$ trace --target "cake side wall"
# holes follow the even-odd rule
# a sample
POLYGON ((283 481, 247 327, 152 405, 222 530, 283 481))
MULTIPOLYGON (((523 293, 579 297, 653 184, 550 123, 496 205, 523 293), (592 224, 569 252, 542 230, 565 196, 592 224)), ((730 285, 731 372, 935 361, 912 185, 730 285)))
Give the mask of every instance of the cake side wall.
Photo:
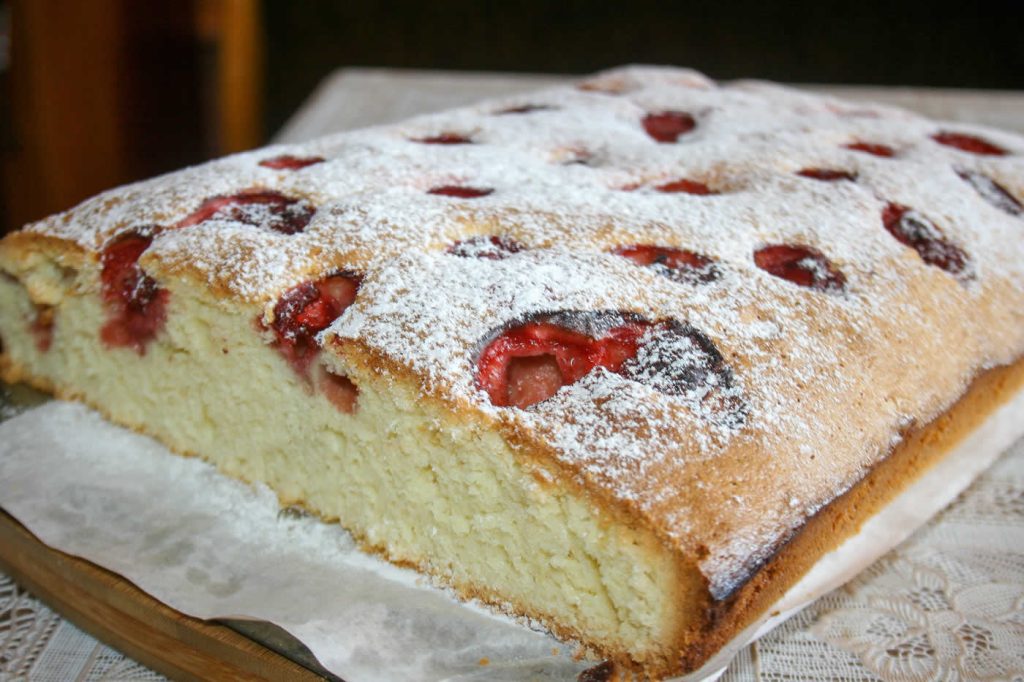
POLYGON ((154 436, 179 453, 201 455, 232 476, 269 484, 285 503, 298 503, 328 519, 338 519, 368 547, 395 562, 417 566, 459 591, 515 613, 540 619, 563 637, 577 638, 602 655, 662 668, 670 667, 679 633, 697 618, 700 584, 694 568, 686 568, 650 534, 618 523, 541 472, 527 470, 499 436, 462 416, 443 412, 419 398, 411 387, 383 380, 335 357, 335 371, 346 371, 360 388, 355 415, 344 414, 299 378, 278 353, 261 339, 255 305, 238 311, 228 301, 211 298, 187 282, 172 282, 167 326, 141 356, 131 350, 104 348, 97 331, 105 320, 95 272, 83 271, 70 278, 48 260, 33 258, 34 265, 18 273, 38 291, 45 291, 55 314, 51 350, 41 352, 29 328, 38 306, 16 278, 0 276, 0 332, 4 341, 4 366, 7 379, 25 379, 95 406, 115 421, 154 436))
POLYGON ((1013 363, 981 372, 950 409, 931 422, 909 428, 903 435, 903 440, 853 487, 822 509, 786 542, 784 546, 745 583, 732 594, 709 610, 710 620, 704 626, 707 636, 688 639, 679 648, 684 652, 682 666, 688 671, 697 669, 722 646, 754 621, 777 601, 810 570, 819 559, 857 533, 866 522, 926 472, 944 459, 966 438, 979 427, 996 411, 1024 389, 1024 357, 1013 363))

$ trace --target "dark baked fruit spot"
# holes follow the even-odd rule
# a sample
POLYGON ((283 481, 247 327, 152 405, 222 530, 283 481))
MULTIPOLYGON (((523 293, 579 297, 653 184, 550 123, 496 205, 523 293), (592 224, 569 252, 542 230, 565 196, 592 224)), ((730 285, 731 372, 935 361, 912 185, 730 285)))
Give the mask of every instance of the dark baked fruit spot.
POLYGON ((710 282, 719 278, 720 274, 711 258, 689 250, 651 245, 631 245, 617 248, 613 253, 625 257, 638 265, 651 268, 660 274, 674 280, 693 284, 710 282))
POLYGON ((979 172, 958 168, 957 173, 959 177, 969 184, 982 198, 995 207, 1013 216, 1019 216, 1024 215, 1024 206, 1005 188, 989 177, 979 172))
POLYGON ((450 145, 473 144, 473 140, 470 137, 457 133, 446 132, 435 135, 418 138, 413 138, 414 142, 425 144, 450 145))
POLYGON ((856 181, 856 174, 849 171, 838 169, 814 168, 806 168, 796 172, 798 176, 827 182, 843 180, 856 181))
POLYGON ((968 258, 964 251, 946 239, 938 227, 922 214, 906 206, 890 202, 883 211, 882 220, 887 231, 903 244, 914 249, 925 263, 938 267, 954 275, 961 275, 967 270, 968 258))
POLYGON ((274 307, 274 317, 271 327, 275 334, 275 346, 300 376, 308 379, 310 366, 320 349, 316 336, 342 314, 354 301, 360 282, 359 277, 347 272, 337 272, 314 282, 306 282, 287 290, 274 307))
POLYGON ((107 320, 100 331, 101 340, 108 346, 130 348, 143 356, 147 345, 162 329, 166 320, 166 309, 169 293, 166 289, 159 288, 154 280, 143 272, 138 263, 139 258, 151 243, 152 238, 136 232, 130 232, 119 237, 106 246, 101 255, 101 296, 107 312, 107 320))
POLYGON ((493 188, 480 188, 468 186, 450 185, 432 187, 428 192, 429 194, 461 198, 476 198, 489 195, 494 192, 493 188))
POLYGON ((844 145, 844 148, 886 158, 890 158, 895 156, 896 152, 892 147, 883 144, 863 142, 855 142, 844 145))
POLYGON ((479 235, 456 242, 447 249, 447 253, 460 257, 471 258, 479 258, 491 260, 499 260, 521 251, 523 247, 518 243, 510 238, 500 235, 479 235))
POLYGON ((670 111, 647 114, 643 120, 643 127, 650 136, 660 143, 675 143, 679 137, 693 130, 696 126, 696 121, 692 115, 686 112, 670 111))
POLYGON ((845 286, 845 276, 830 260, 817 250, 803 245, 778 244, 763 247, 754 253, 754 262, 759 268, 775 276, 798 285, 818 290, 833 292, 841 292, 845 286))
POLYGON ((325 369, 322 374, 320 382, 320 389, 331 403, 340 411, 347 414, 352 414, 357 410, 359 392, 358 387, 346 376, 334 373, 325 369))
POLYGON ((623 363, 621 375, 666 394, 684 398, 711 422, 732 428, 739 427, 745 421, 746 409, 734 381, 732 372, 714 343, 703 332, 688 324, 672 319, 668 319, 651 324, 642 338, 635 355, 623 363))
POLYGON ((526 104, 524 105, 514 106, 497 111, 495 115, 510 115, 534 113, 534 112, 555 110, 556 107, 549 105, 544 105, 526 104))
POLYGON ((577 682, 610 682, 616 673, 615 667, 612 661, 605 661, 597 665, 586 669, 580 672, 577 677, 577 682))
POLYGON ((940 144, 978 155, 987 155, 1002 156, 1007 154, 1006 150, 980 137, 968 134, 945 131, 941 131, 931 136, 933 140, 940 144))
POLYGON ((177 227, 187 227, 214 219, 227 220, 272 230, 288 235, 296 234, 304 230, 316 212, 316 208, 306 200, 287 196, 277 191, 253 189, 244 191, 234 195, 216 196, 208 199, 194 212, 179 223, 177 227))
POLYGON ((654 188, 658 191, 664 193, 684 193, 694 195, 711 195, 718 194, 707 185, 697 181, 686 179, 679 179, 658 185, 654 188))
POLYGON ((299 157, 291 155, 281 155, 260 161, 258 165, 262 167, 278 170, 297 170, 326 161, 320 156, 299 157))
POLYGON ((30 324, 30 331, 33 335, 36 347, 40 352, 44 353, 49 351, 52 345, 55 321, 55 310, 53 306, 42 304, 36 304, 34 307, 35 316, 30 324))
POLYGON ((563 386, 571 385, 598 367, 646 385, 662 393, 686 398, 713 420, 734 425, 742 418, 742 410, 734 391, 732 375, 714 344, 699 330, 675 320, 651 322, 637 315, 612 312, 564 311, 538 315, 504 329, 486 344, 477 364, 477 383, 495 406, 527 408, 551 397, 563 386))

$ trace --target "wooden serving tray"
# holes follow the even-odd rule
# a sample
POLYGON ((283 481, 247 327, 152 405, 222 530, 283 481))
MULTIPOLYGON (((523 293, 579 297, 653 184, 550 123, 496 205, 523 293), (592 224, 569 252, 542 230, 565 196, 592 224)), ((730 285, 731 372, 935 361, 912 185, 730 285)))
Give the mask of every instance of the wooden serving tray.
POLYGON ((49 548, 6 512, 0 511, 0 569, 74 624, 114 648, 153 669, 176 680, 340 680, 322 669, 304 646, 281 629, 269 623, 241 621, 216 622, 199 620, 174 610, 150 596, 122 577, 85 560, 49 548))
MULTIPOLYGON (((0 507, 0 569, 79 628, 143 664, 175 680, 298 680, 344 682, 321 667, 307 647, 282 629, 268 622, 231 619, 206 621, 182 614, 147 594, 125 578, 91 562, 48 547, 0 507)), ((11 385, 0 382, 0 421, 52 398, 21 384, 11 385)))
MULTIPOLYGON (((268 622, 232 619, 206 621, 182 614, 144 592, 125 578, 91 562, 50 548, 0 507, 0 570, 79 628, 139 662, 175 680, 283 680, 345 682, 324 669, 304 645, 281 628, 268 622)), ((0 421, 52 398, 23 384, 11 385, 0 381, 0 421)))

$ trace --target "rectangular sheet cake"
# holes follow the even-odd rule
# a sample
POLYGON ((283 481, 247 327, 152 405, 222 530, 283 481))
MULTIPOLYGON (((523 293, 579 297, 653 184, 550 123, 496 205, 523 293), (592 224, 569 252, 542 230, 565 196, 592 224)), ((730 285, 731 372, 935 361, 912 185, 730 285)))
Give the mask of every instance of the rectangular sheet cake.
POLYGON ((992 129, 932 122, 901 110, 845 102, 755 81, 718 85, 694 71, 634 66, 600 74, 579 83, 291 146, 256 150, 107 192, 0 241, 0 329, 3 375, 94 406, 113 421, 153 436, 181 454, 203 456, 229 475, 270 485, 282 500, 343 524, 367 549, 513 615, 527 617, 614 663, 620 671, 656 679, 694 669, 768 607, 818 559, 946 453, 1024 386, 1024 138, 992 129))

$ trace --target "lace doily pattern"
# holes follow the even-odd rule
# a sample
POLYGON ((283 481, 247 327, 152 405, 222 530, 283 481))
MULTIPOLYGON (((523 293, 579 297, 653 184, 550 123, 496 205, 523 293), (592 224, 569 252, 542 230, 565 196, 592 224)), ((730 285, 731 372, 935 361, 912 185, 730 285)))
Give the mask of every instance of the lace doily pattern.
POLYGON ((0 680, 31 680, 35 682, 62 682, 73 680, 96 682, 108 680, 147 682, 160 682, 165 678, 102 644, 66 621, 15 583, 9 576, 0 572, 0 680))
POLYGON ((722 678, 723 682, 786 682, 832 680, 837 682, 967 680, 1024 682, 1024 441, 1019 442, 936 519, 845 587, 826 596, 740 654, 722 678))
POLYGON ((868 670, 884 679, 915 680, 1024 680, 1024 449, 1019 444, 1008 456, 928 527, 861 576, 845 590, 836 607, 824 612, 811 628, 813 635, 856 656, 868 670))

